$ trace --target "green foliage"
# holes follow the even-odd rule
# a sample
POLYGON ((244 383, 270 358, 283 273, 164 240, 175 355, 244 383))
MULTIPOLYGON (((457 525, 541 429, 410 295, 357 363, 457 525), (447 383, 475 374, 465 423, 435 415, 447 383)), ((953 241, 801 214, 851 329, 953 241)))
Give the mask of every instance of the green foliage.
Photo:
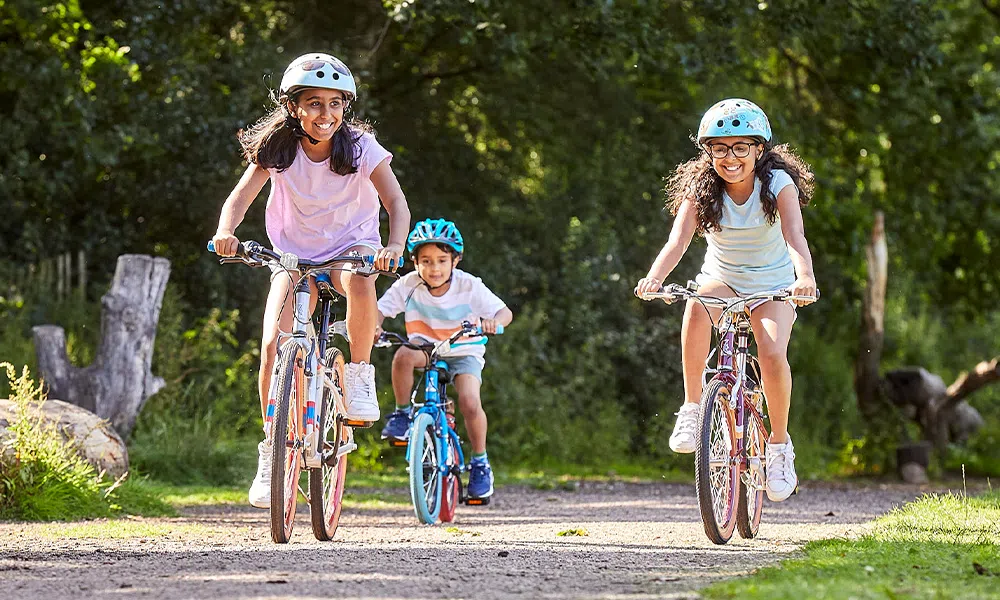
MULTIPOLYGON (((851 378, 866 242, 875 209, 885 211, 890 253, 890 286, 907 285, 889 300, 885 365, 918 364, 950 376, 996 353, 997 242, 1000 135, 995 2, 884 0, 845 2, 613 2, 560 4, 489 0, 420 2, 343 0, 332 13, 307 0, 164 2, 156 0, 73 0, 57 3, 17 1, 0 4, 3 80, 0 84, 0 197, 12 200, 0 228, 0 253, 16 262, 34 262, 52 252, 88 250, 92 282, 105 282, 121 252, 155 253, 170 258, 174 269, 158 336, 154 371, 169 382, 141 414, 133 447, 144 462, 168 445, 174 430, 214 466, 194 479, 222 477, 230 442, 259 436, 255 377, 264 277, 247 269, 221 268, 203 252, 222 203, 243 170, 234 133, 262 115, 283 66, 298 53, 321 48, 345 58, 361 84, 354 114, 375 123, 416 218, 444 215, 459 222, 469 246, 463 266, 485 280, 516 312, 509 334, 490 345, 484 397, 491 422, 491 453, 514 464, 587 464, 624 460, 676 469, 690 466, 665 445, 681 395, 678 340, 680 311, 633 300, 629 292, 667 237, 670 218, 662 212, 662 178, 696 151, 687 139, 705 108, 722 97, 749 96, 768 111, 778 140, 790 142, 817 171, 817 195, 803 215, 824 301, 802 312, 789 352, 795 375, 791 423, 804 474, 878 472, 887 466, 886 428, 865 427, 853 408, 851 378)), ((30 332, 47 300, 12 294, 0 288, 0 357, 31 364, 30 332)), ((86 361, 96 342, 96 303, 81 302, 89 327, 65 322, 75 360, 86 361)), ((388 469, 375 434, 364 431, 352 468, 388 469)), ((993 390, 972 398, 991 425, 970 447, 982 449, 1000 427, 993 390)), ((238 233, 263 241, 263 201, 255 203, 238 233)), ((696 273, 704 245, 696 241, 671 279, 683 281, 696 273)))
POLYGON ((106 517, 124 513, 161 514, 168 510, 162 502, 135 486, 119 487, 120 482, 108 481, 80 456, 74 447, 65 441, 52 424, 44 421, 40 408, 45 399, 41 386, 34 383, 26 366, 19 377, 11 363, 0 363, 5 370, 17 416, 7 429, 9 437, 5 438, 0 455, 0 519, 33 520, 72 520, 84 518, 106 517))
POLYGON ((187 309, 173 287, 168 286, 158 328, 153 370, 167 381, 165 388, 148 400, 138 420, 130 445, 130 461, 135 470, 158 480, 175 483, 224 485, 241 482, 252 474, 256 459, 256 442, 262 427, 257 386, 259 351, 254 344, 241 344, 234 335, 239 319, 238 310, 225 315, 219 309, 212 309, 207 316, 188 326, 184 313, 187 309))
POLYGON ((1000 573, 998 547, 1000 540, 1000 496, 992 493, 980 498, 949 495, 926 496, 876 520, 871 532, 858 540, 826 540, 806 545, 804 558, 785 561, 779 566, 760 569, 749 577, 715 585, 701 591, 704 598, 797 598, 836 599, 859 598, 982 598, 995 596, 993 577, 1000 573))

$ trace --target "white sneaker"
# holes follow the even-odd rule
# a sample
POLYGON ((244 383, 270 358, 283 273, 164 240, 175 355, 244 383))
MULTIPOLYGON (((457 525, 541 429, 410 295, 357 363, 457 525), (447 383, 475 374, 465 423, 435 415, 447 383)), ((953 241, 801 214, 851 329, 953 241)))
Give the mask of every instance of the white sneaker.
POLYGON ((766 448, 766 494, 771 501, 778 502, 785 500, 795 491, 798 482, 794 467, 794 460, 795 456, 791 439, 789 436, 786 443, 780 444, 767 443, 766 448))
POLYGON ((672 434, 669 439, 669 448, 676 453, 694 453, 697 445, 697 437, 699 426, 700 405, 696 403, 690 403, 686 402, 676 414, 678 418, 675 424, 672 434))
POLYGON ((376 395, 375 380, 375 369, 373 365, 364 362, 347 364, 345 370, 347 394, 346 418, 353 421, 361 421, 370 422, 379 421, 380 413, 376 395))
POLYGON ((270 491, 272 464, 272 445, 265 440, 258 444, 258 469, 255 477, 249 490, 248 497, 249 504, 254 507, 264 509, 268 509, 270 505, 270 491))

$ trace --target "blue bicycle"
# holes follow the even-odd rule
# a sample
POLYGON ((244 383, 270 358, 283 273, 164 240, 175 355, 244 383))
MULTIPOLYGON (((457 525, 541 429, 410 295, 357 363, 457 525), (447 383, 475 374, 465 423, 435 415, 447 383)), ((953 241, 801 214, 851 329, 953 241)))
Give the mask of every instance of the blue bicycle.
MULTIPOLYGON (((403 346, 424 352, 427 357, 427 365, 422 382, 418 379, 411 396, 411 423, 407 439, 390 439, 390 445, 399 447, 406 446, 411 497, 417 518, 424 524, 433 524, 438 521, 452 522, 457 504, 478 505, 489 504, 490 497, 482 498, 468 497, 460 476, 467 471, 461 446, 461 440, 455 429, 452 401, 447 398, 447 386, 452 378, 447 363, 441 358, 459 338, 487 335, 477 326, 465 321, 461 328, 447 339, 436 343, 417 344, 394 332, 383 332, 374 346, 379 347, 403 346), (413 402, 422 383, 424 391, 424 404, 413 402)), ((496 334, 501 334, 503 330, 499 325, 496 334)))

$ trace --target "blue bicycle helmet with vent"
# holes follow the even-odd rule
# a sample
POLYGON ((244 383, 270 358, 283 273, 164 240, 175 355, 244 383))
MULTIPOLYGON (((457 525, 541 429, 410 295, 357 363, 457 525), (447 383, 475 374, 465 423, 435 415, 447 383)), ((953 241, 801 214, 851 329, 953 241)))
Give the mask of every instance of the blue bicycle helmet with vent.
POLYGON ((698 146, 703 145, 706 139, 717 137, 751 137, 758 138, 765 142, 770 141, 772 133, 768 118, 762 109, 752 102, 739 98, 729 98, 721 101, 712 106, 704 115, 700 123, 698 134, 698 146))
POLYGON ((451 221, 443 219, 425 219, 417 223, 409 234, 407 240, 407 251, 412 255, 419 246, 429 243, 438 243, 447 245, 461 255, 464 251, 464 240, 456 225, 451 221))

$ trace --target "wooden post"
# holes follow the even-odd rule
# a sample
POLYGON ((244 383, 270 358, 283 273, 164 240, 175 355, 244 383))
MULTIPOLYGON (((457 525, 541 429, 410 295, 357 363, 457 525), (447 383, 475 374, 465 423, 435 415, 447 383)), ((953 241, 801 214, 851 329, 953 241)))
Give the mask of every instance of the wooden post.
POLYGON ((101 338, 94 363, 86 368, 76 368, 69 363, 66 352, 64 330, 59 327, 46 325, 33 328, 40 373, 49 387, 50 396, 85 408, 108 420, 124 439, 128 439, 138 414, 146 400, 164 386, 164 381, 150 372, 157 324, 170 268, 169 260, 142 255, 124 255, 119 257, 111 289, 102 298, 101 338))
POLYGON ((887 249, 884 226, 884 214, 880 211, 875 213, 875 219, 870 244, 866 248, 868 271, 867 281, 862 310, 862 328, 859 349, 859 354, 855 363, 854 384, 861 413, 869 416, 877 413, 882 400, 880 390, 880 363, 884 337, 884 312, 887 276, 887 249))
POLYGON ((79 275, 78 279, 79 291, 80 300, 86 300, 87 273, 86 254, 82 249, 78 253, 78 261, 79 275))

